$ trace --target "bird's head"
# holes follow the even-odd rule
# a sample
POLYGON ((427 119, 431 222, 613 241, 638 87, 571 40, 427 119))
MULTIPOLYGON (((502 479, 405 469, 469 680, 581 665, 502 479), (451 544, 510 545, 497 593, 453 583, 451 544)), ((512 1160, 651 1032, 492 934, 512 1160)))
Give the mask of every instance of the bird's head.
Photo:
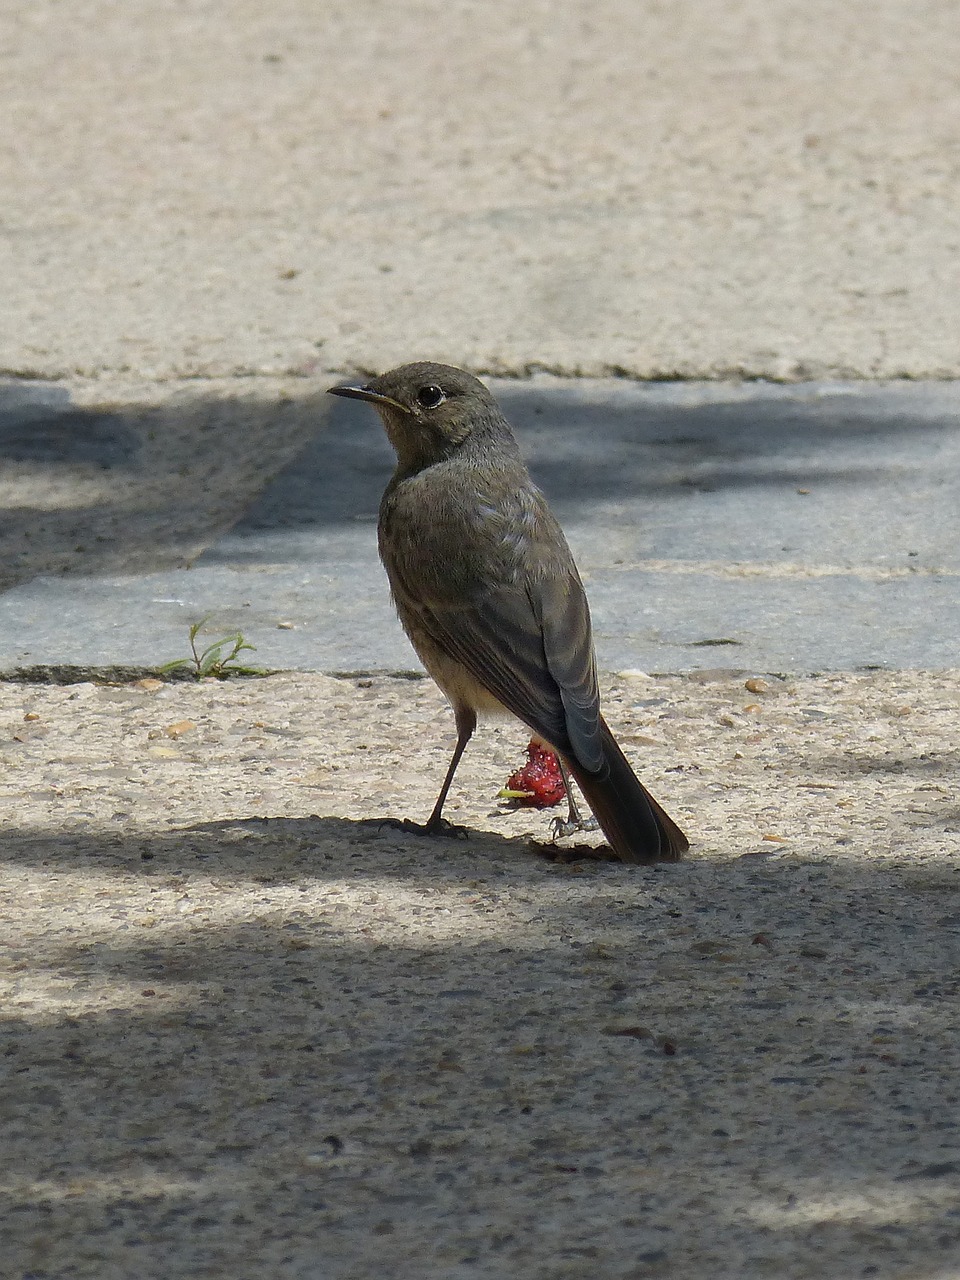
POLYGON ((402 468, 418 468, 446 458, 474 437, 508 430, 491 393, 478 379, 458 368, 431 362, 419 362, 401 366, 385 373, 362 385, 339 385, 329 389, 332 394, 368 401, 377 408, 402 468))

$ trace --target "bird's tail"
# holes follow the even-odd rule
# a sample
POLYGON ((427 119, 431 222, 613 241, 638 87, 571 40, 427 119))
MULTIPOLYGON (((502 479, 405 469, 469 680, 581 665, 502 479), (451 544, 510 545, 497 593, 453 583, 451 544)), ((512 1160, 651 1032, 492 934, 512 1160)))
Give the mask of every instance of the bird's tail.
POLYGON ((683 832, 641 784, 605 722, 601 719, 602 742, 605 765, 601 774, 588 772, 571 756, 566 762, 615 853, 623 862, 648 864, 660 861, 676 861, 689 849, 689 843, 683 832))

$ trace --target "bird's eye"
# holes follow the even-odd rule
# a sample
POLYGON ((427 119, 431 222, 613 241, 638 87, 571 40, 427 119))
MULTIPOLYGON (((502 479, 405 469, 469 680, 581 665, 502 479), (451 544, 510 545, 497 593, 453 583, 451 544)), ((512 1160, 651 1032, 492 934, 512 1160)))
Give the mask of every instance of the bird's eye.
POLYGON ((417 392, 417 402, 422 408, 429 409, 435 409, 447 398, 442 388, 434 384, 429 384, 419 388, 417 392))

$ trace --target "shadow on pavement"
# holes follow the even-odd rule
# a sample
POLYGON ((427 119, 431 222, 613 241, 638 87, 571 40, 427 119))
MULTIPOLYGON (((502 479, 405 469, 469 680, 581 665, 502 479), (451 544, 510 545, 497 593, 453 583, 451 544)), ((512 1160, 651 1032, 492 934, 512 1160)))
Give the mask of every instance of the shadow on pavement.
POLYGON ((97 574, 145 572, 184 566, 239 518, 261 491, 317 431, 325 416, 327 398, 318 392, 295 399, 177 393, 161 404, 84 408, 71 405, 64 387, 16 382, 0 386, 0 587, 5 589, 40 574, 97 574))
MULTIPOLYGON (((13 960, 13 994, 1 1016, 6 1173, 0 1181, 0 1244, 12 1274, 45 1277, 162 1265, 193 1274, 445 1275, 461 1264, 482 1275, 533 1274, 531 1258, 571 1259, 598 1276, 719 1275, 731 1256, 741 1274, 765 1274, 756 1259, 807 1258, 779 1275, 934 1274, 957 1243, 957 929, 934 921, 955 909, 958 886, 949 868, 745 860, 709 867, 693 862, 660 874, 600 866, 580 878, 544 868, 508 841, 483 836, 422 877, 423 841, 385 842, 357 823, 330 818, 210 824, 153 838, 71 833, 46 861, 54 871, 103 875, 99 922, 13 960), (109 891, 112 871, 157 885, 153 929, 109 891), (374 1271, 384 1236, 403 1265, 374 1271), (466 914, 444 935, 443 920, 455 908, 466 914)), ((11 868, 39 852, 31 839, 7 832, 4 856, 11 868)))
MULTIPOLYGON (((671 525, 704 524, 703 543, 710 541, 711 518, 754 553, 778 556, 787 536, 797 554, 846 535, 866 546, 883 544, 895 528, 898 541, 917 543, 923 556, 957 498, 954 479, 960 444, 950 392, 900 385, 851 394, 840 389, 774 388, 735 395, 721 387, 700 388, 701 403, 687 386, 614 384, 606 402, 596 391, 592 400, 570 385, 515 383, 496 386, 506 413, 515 424, 531 469, 564 520, 576 520, 593 504, 644 503, 623 515, 661 528, 654 554, 671 555, 671 525), (757 488, 778 495, 762 523, 753 507, 757 488), (854 506, 851 530, 834 507, 854 506), (797 503, 797 486, 810 491, 808 504, 797 503)), ((0 547, 5 587, 42 573, 94 574, 149 571, 181 566, 209 548, 205 562, 259 560, 274 554, 262 534, 374 522, 380 494, 392 468, 392 455, 375 414, 365 406, 345 405, 313 387, 296 399, 178 393, 162 405, 76 408, 59 385, 10 383, 0 386, 0 547), (212 545, 228 529, 233 532, 222 549, 212 545)))
MULTIPOLYGON (((724 388, 703 388, 706 404, 682 399, 683 387, 631 386, 629 395, 610 393, 609 401, 584 401, 568 387, 514 384, 496 389, 532 472, 565 524, 595 521, 602 530, 623 527, 648 555, 743 559, 809 558, 815 563, 872 560, 889 548, 909 566, 957 563, 950 514, 958 501, 954 472, 960 464, 960 439, 954 403, 911 398, 902 388, 854 395, 782 388, 723 403, 724 388)), ((375 522, 380 495, 393 468, 393 456, 375 413, 367 406, 338 402, 330 413, 330 429, 311 441, 254 503, 221 545, 206 552, 205 563, 269 561, 276 556, 276 535, 375 522)))

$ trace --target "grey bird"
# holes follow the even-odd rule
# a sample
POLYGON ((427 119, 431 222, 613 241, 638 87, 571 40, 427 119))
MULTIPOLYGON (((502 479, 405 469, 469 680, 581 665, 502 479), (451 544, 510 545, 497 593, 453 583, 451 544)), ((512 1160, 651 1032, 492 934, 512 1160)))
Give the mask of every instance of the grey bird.
MULTIPOLYGON (((400 620, 423 664, 453 706, 458 741, 433 812, 422 830, 431 834, 452 830, 442 816, 443 804, 479 714, 511 712, 556 753, 577 782, 618 859, 634 864, 678 859, 690 847, 684 834, 639 782, 601 714, 589 608, 581 579, 560 527, 528 473, 510 427, 489 390, 473 376, 453 366, 425 362, 403 365, 364 384, 331 387, 332 394, 369 401, 376 407, 398 459, 396 469, 382 497, 379 515, 379 548, 400 620)), ((572 807, 571 826, 579 817, 572 807)))

